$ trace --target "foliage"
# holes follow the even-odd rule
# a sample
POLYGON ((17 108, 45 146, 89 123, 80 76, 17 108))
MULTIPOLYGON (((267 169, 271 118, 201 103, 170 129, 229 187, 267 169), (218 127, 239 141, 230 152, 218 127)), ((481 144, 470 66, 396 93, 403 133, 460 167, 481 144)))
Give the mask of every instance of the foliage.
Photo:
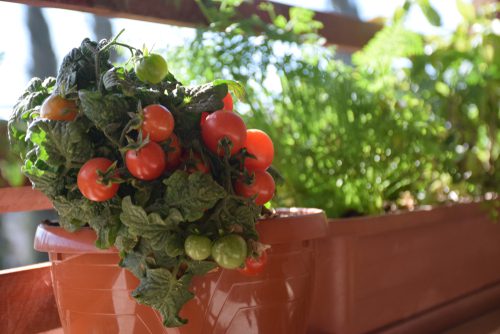
POLYGON ((479 195, 499 188, 498 157, 499 88, 498 81, 498 33, 493 31, 499 20, 470 13, 470 7, 458 2, 466 20, 453 35, 450 41, 445 38, 425 37, 405 29, 401 22, 412 5, 419 5, 431 23, 438 25, 441 21, 428 1, 406 1, 392 24, 383 28, 364 49, 354 54, 352 66, 335 59, 335 53, 316 33, 321 26, 307 10, 301 9, 301 21, 292 9, 288 18, 276 16, 270 4, 261 5, 273 22, 269 25, 256 17, 240 18, 234 8, 220 11, 218 2, 203 1, 205 11, 213 23, 209 29, 199 29, 196 37, 184 47, 170 51, 170 61, 184 80, 198 82, 203 78, 226 78, 241 81, 248 86, 246 104, 237 104, 246 115, 250 124, 271 134, 278 149, 274 164, 281 170, 286 182, 275 202, 280 205, 313 206, 325 209, 330 217, 377 213, 398 206, 411 207, 415 205, 479 195), (471 157, 479 161, 474 172, 465 163, 471 157))
MULTIPOLYGON (((113 66, 109 61, 110 47, 123 46, 132 52, 131 61, 141 56, 141 51, 113 40, 98 43, 85 39, 78 48, 73 49, 64 59, 56 79, 33 79, 17 102, 8 124, 12 150, 23 159, 23 171, 30 179, 34 187, 47 195, 58 212, 61 225, 72 232, 88 224, 97 232, 96 246, 104 249, 116 245, 122 258, 121 265, 133 272, 141 281, 133 295, 139 302, 154 307, 162 314, 165 326, 179 326, 187 322, 178 315, 181 308, 193 295, 187 290, 193 276, 205 274, 217 266, 212 260, 194 261, 185 254, 184 241, 189 235, 198 234, 215 241, 229 234, 238 234, 249 243, 249 257, 259 246, 255 225, 263 209, 251 199, 235 195, 232 184, 246 172, 243 167, 246 154, 243 150, 236 155, 220 157, 210 151, 202 144, 200 124, 202 113, 210 113, 221 109, 229 86, 243 96, 243 88, 237 83, 226 80, 190 87, 184 86, 170 73, 158 84, 147 84, 140 81, 131 66, 113 66), (128 170, 124 161, 125 151, 147 145, 149 137, 143 138, 140 129, 143 115, 141 106, 157 103, 167 107, 175 119, 175 132, 186 154, 199 154, 213 173, 190 172, 181 166, 164 172, 158 180, 142 181, 133 177, 128 170), (113 166, 119 175, 108 180, 120 183, 117 195, 103 202, 90 201, 81 194, 77 177, 80 169, 88 160, 96 157, 106 158, 115 162, 113 166), (59 121, 40 117, 40 109, 43 101, 52 94, 57 94, 65 99, 75 101, 80 112, 73 121, 59 121)), ((106 170, 99 182, 101 188, 106 181, 106 170)), ((166 153, 170 150, 168 141, 163 143, 166 153)))

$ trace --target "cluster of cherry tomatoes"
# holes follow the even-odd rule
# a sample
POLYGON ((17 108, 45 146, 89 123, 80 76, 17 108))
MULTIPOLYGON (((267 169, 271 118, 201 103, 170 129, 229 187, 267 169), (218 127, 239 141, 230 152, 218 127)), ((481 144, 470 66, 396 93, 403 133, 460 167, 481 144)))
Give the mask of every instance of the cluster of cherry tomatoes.
MULTIPOLYGON (((249 177, 242 177, 234 182, 234 189, 237 195, 254 199, 257 205, 263 205, 273 198, 275 190, 274 178, 266 171, 273 161, 274 149, 272 141, 265 132, 255 129, 248 129, 240 116, 233 111, 233 101, 229 92, 223 100, 224 108, 211 114, 203 113, 200 121, 202 141, 207 148, 216 155, 223 157, 228 149, 230 156, 240 153, 242 149, 246 149, 247 155, 243 163, 249 177)), ((197 152, 183 153, 179 139, 174 133, 175 120, 171 112, 165 107, 159 104, 154 104, 145 107, 142 112, 142 122, 141 129, 142 139, 149 138, 140 148, 128 150, 125 155, 125 167, 135 178, 146 181, 157 179, 166 171, 171 171, 181 166, 185 171, 209 173, 210 169, 197 152)), ((247 245, 245 240, 237 234, 229 234, 213 242, 207 237, 199 235, 190 235, 185 242, 185 253, 195 260, 203 260, 211 256, 222 268, 237 269, 245 275, 256 275, 262 271, 267 260, 267 254, 263 251, 258 258, 247 257, 247 245)), ((99 202, 108 200, 115 196, 119 188, 120 176, 116 168, 116 163, 106 158, 99 157, 88 160, 81 168, 77 177, 77 185, 82 194, 90 200, 99 202)), ((54 95, 47 99, 42 106, 40 115, 44 118, 55 120, 71 121, 75 119, 79 110, 73 101, 54 95)))

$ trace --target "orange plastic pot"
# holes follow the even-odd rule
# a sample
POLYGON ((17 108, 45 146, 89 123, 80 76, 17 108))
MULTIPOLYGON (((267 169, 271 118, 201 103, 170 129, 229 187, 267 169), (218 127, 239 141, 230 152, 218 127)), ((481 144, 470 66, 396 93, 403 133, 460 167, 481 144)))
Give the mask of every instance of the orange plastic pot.
POLYGON ((261 276, 247 277, 234 270, 219 270, 194 279, 191 288, 196 297, 183 307, 181 316, 189 319, 189 323, 183 327, 166 329, 162 325, 162 319, 153 309, 137 303, 129 294, 138 286, 138 280, 130 273, 117 265, 119 258, 116 250, 100 250, 94 247, 95 233, 90 229, 83 229, 75 233, 68 232, 59 227, 40 225, 35 238, 35 249, 49 253, 52 264, 52 276, 54 291, 63 328, 66 333, 76 334, 101 333, 109 334, 118 333, 164 333, 195 334, 223 333, 248 334, 305 333, 309 318, 315 274, 315 256, 316 242, 327 234, 326 218, 322 210, 312 209, 280 210, 281 217, 260 221, 257 226, 262 242, 272 245, 268 253, 268 264, 261 276))

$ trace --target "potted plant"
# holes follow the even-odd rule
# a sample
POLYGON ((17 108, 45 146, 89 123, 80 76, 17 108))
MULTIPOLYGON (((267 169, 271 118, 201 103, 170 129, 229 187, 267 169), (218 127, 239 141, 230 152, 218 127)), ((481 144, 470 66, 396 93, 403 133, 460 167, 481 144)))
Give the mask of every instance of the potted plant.
POLYGON ((35 187, 49 197, 59 214, 59 227, 48 223, 39 227, 35 242, 35 249, 49 252, 52 262, 52 278, 62 324, 66 332, 79 333, 130 330, 137 333, 170 331, 162 327, 178 327, 193 319, 181 332, 218 332, 223 329, 273 333, 277 331, 305 331, 312 295, 308 289, 314 277, 314 240, 326 234, 325 215, 319 210, 287 210, 274 212, 262 206, 274 196, 276 172, 271 166, 274 153, 272 141, 263 131, 247 128, 240 116, 233 110, 232 96, 243 97, 243 87, 235 81, 219 80, 200 86, 186 87, 176 80, 161 56, 120 43, 115 39, 97 43, 86 39, 65 57, 56 78, 33 79, 17 104, 8 125, 12 148, 24 160, 23 170, 35 187), (109 62, 109 52, 114 46, 130 50, 131 58, 124 66, 115 66, 109 62))

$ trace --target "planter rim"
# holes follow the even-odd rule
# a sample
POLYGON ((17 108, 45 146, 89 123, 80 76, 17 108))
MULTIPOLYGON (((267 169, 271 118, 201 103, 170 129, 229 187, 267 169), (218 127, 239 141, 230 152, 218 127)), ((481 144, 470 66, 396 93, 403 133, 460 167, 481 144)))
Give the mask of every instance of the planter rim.
MULTIPOLYGON (((284 215, 280 217, 262 219, 258 221, 256 227, 260 237, 260 241, 267 244, 278 244, 323 238, 327 235, 328 227, 325 212, 319 209, 307 208, 297 208, 281 209, 276 210, 278 214, 284 215)), ((34 242, 34 249, 43 252, 54 252, 78 254, 87 253, 116 253, 119 251, 114 247, 107 249, 100 249, 95 246, 96 234, 90 227, 85 227, 73 232, 69 232, 61 227, 47 224, 40 224, 37 229, 34 242)))

